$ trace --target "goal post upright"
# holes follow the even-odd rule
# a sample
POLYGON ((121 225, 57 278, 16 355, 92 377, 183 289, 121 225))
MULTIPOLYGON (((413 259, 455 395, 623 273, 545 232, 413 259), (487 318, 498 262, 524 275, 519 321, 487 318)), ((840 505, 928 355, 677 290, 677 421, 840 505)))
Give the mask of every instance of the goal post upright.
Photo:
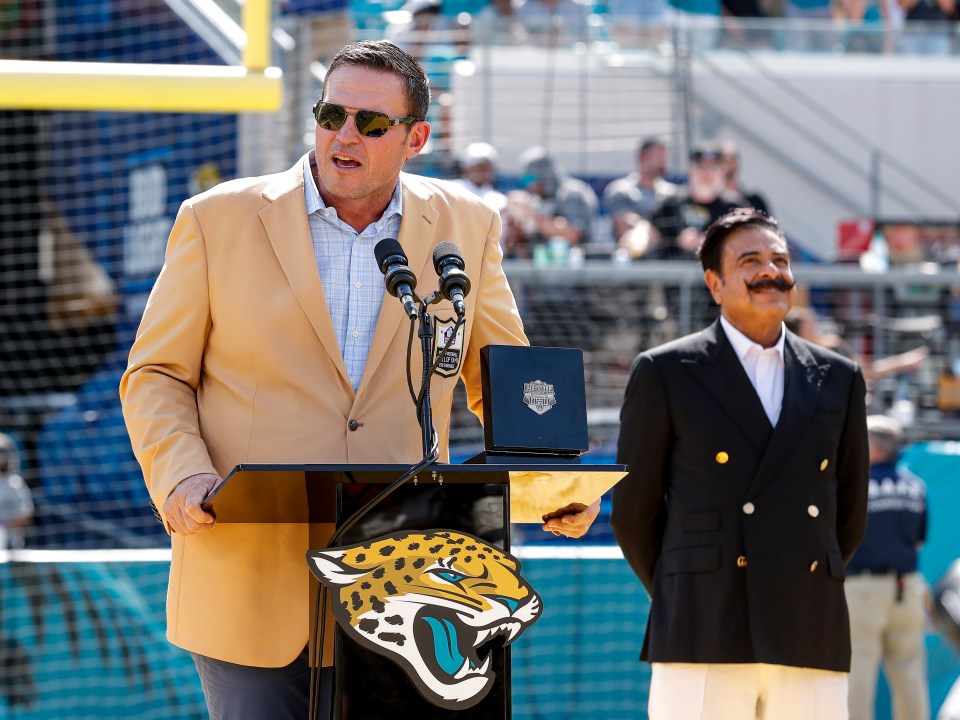
POLYGON ((243 9, 243 28, 246 34, 242 66, 190 65, 40 61, 28 60, 0 60, 0 108, 47 110, 178 112, 190 113, 273 112, 280 108, 283 80, 281 68, 268 66, 270 49, 270 0, 246 0, 243 9))

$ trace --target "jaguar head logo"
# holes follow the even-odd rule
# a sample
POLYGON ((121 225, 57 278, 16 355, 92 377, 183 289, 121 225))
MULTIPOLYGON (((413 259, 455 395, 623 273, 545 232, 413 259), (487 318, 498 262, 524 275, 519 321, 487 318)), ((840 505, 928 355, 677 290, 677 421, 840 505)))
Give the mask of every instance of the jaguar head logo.
POLYGON ((392 659, 401 666, 424 697, 437 706, 460 710, 478 703, 494 684, 490 649, 484 646, 495 638, 507 646, 540 617, 541 598, 519 573, 520 561, 484 540, 464 533, 443 530, 392 534, 352 546, 310 551, 307 555, 311 571, 332 593, 335 618, 345 632, 364 647, 392 659))

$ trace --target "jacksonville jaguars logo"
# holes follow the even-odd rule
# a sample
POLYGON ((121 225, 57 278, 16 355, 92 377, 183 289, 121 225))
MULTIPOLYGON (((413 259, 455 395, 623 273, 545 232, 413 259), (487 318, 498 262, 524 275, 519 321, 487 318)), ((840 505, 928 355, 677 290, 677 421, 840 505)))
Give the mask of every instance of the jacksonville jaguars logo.
POLYGON ((483 646, 496 637, 508 646, 542 614, 541 598, 519 572, 521 562, 484 540, 464 533, 443 530, 392 534, 355 545, 307 552, 308 564, 318 580, 332 591, 334 615, 344 632, 366 648, 391 659, 401 667, 426 699, 438 706, 455 710, 469 707, 482 700, 494 683, 490 652, 483 646))

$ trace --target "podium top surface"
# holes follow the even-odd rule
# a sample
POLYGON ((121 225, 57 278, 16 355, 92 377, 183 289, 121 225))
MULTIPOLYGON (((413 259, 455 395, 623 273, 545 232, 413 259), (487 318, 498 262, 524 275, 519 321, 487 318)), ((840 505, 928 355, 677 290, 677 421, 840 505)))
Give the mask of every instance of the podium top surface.
MULTIPOLYGON (((212 508, 220 523, 332 523, 336 521, 335 486, 342 483, 390 484, 409 470, 411 466, 395 464, 363 464, 351 465, 315 464, 242 464, 236 466, 207 500, 204 507, 212 508)), ((625 465, 574 464, 543 462, 511 464, 507 458, 503 464, 433 464, 417 474, 417 484, 464 483, 509 484, 510 522, 541 524, 543 515, 574 504, 590 505, 628 473, 625 465)))

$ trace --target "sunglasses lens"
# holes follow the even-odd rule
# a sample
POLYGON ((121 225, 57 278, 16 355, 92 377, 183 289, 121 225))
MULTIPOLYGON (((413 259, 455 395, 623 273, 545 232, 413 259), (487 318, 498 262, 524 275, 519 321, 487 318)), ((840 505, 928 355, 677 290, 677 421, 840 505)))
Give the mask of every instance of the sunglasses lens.
POLYGON ((374 138, 383 136, 390 128, 389 120, 388 116, 382 113, 368 110, 358 110, 355 116, 358 131, 365 136, 374 138))
POLYGON ((335 131, 340 129, 343 125, 347 116, 344 106, 328 103, 320 103, 317 108, 316 115, 316 120, 319 126, 326 130, 335 131))

